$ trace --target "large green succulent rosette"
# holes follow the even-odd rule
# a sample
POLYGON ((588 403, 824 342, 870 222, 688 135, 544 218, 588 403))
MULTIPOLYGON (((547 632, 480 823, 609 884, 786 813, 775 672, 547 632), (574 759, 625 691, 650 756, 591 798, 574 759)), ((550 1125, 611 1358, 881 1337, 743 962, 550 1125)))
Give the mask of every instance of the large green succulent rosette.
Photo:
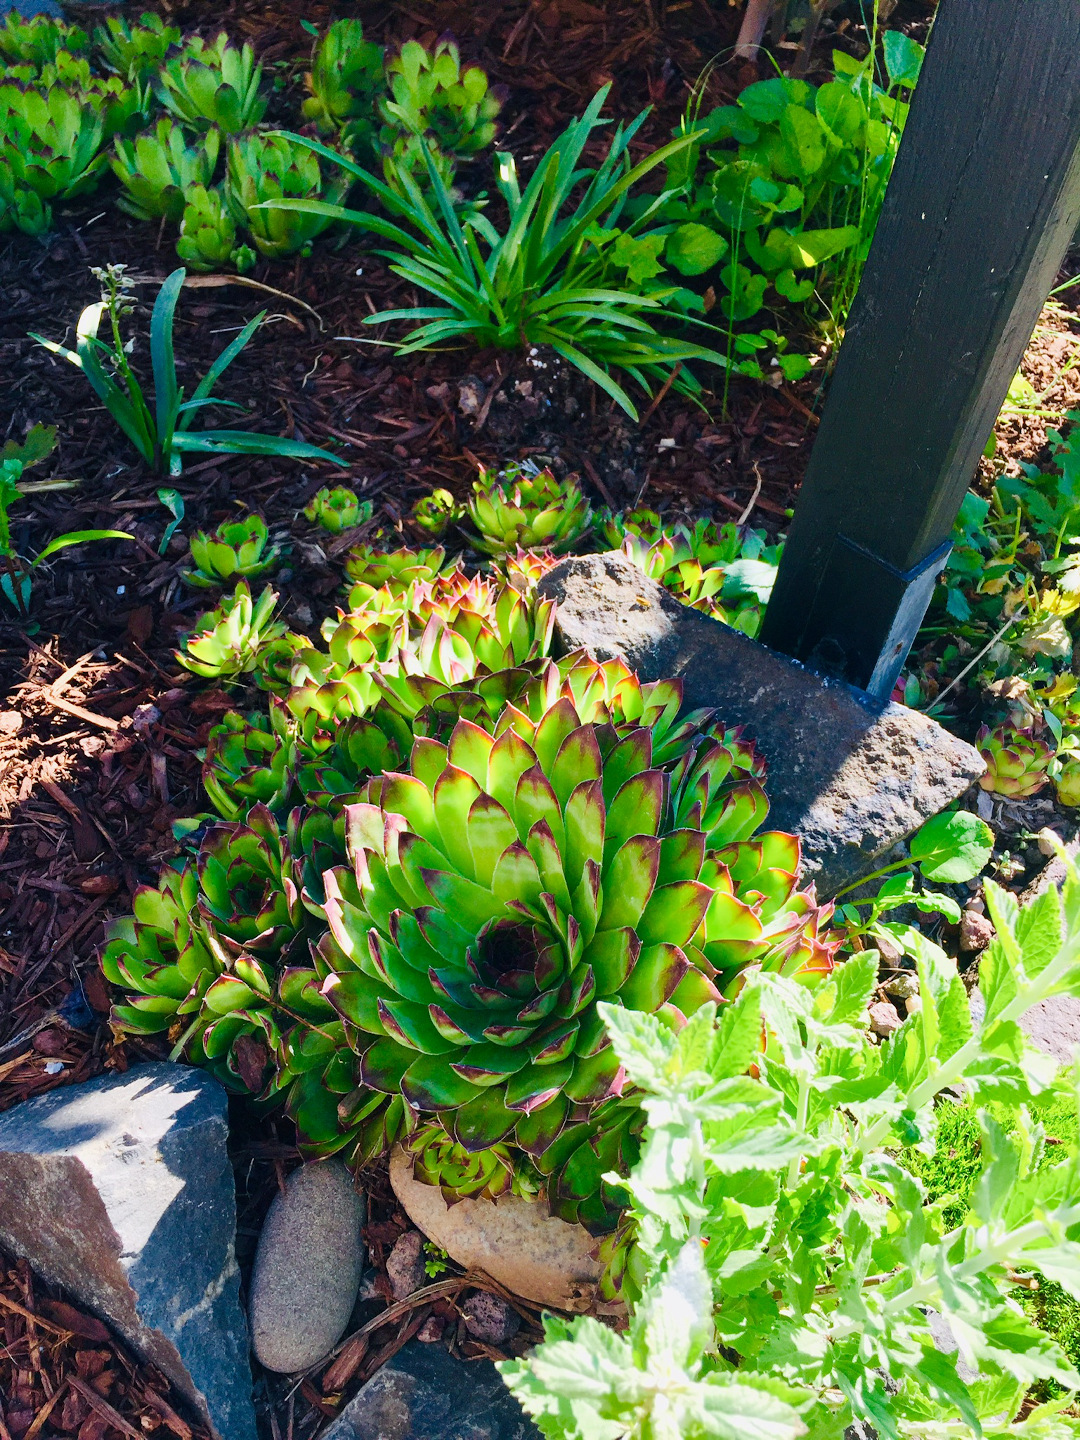
MULTIPOLYGON (((409 770, 373 779, 360 802, 344 809, 348 863, 324 874, 320 910, 330 927, 314 952, 324 995, 348 1024, 366 1087, 402 1099, 416 1113, 437 1116, 451 1139, 469 1153, 509 1142, 525 1153, 571 1202, 582 1187, 563 1171, 583 1145, 597 1141, 596 1109, 621 1098, 624 1078, 595 1007, 601 999, 668 1016, 675 1025, 753 964, 809 976, 831 970, 834 948, 818 934, 825 914, 797 884, 798 842, 780 834, 747 839, 761 818, 754 791, 724 745, 708 735, 669 770, 655 766, 650 729, 584 723, 564 696, 533 727, 521 712, 494 735, 470 721, 459 721, 446 744, 421 736, 414 745, 409 770)), ((601 1223, 610 1218, 598 1195, 593 1214, 579 1204, 579 1218, 601 1223)), ((614 1125, 616 1150, 628 1136, 629 1112, 614 1125)))

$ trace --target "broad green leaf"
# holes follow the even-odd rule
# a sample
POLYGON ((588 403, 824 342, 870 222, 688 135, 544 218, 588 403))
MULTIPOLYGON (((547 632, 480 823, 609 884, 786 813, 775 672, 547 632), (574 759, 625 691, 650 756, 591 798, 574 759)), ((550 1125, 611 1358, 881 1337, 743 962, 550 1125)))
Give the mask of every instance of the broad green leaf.
POLYGON ((886 68, 891 88, 897 86, 914 87, 918 80, 925 55, 924 47, 899 30, 887 29, 883 37, 883 48, 886 68))
POLYGON ((910 854, 927 880, 943 883, 960 883, 976 877, 988 862, 993 849, 994 834, 986 822, 967 810, 936 815, 925 823, 910 841, 910 854))
POLYGON ((729 249, 728 242, 717 232, 698 222, 687 222, 677 227, 667 238, 663 257, 671 266, 685 276, 694 276, 702 274, 716 266, 729 249))

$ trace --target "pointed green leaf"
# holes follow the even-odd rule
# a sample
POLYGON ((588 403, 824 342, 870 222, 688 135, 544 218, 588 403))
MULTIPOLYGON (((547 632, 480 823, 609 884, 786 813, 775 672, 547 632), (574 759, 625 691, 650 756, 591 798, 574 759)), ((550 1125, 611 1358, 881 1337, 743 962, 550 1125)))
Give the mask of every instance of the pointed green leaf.
POLYGON ((628 926, 635 927, 653 891, 659 866, 660 843, 655 837, 639 835, 629 838, 605 869, 602 882, 603 904, 598 929, 605 930, 628 926))
POLYGON ((690 963, 681 948, 672 944, 654 944, 642 948, 637 962, 619 997, 627 1008, 654 1013, 669 999, 682 979, 690 963))

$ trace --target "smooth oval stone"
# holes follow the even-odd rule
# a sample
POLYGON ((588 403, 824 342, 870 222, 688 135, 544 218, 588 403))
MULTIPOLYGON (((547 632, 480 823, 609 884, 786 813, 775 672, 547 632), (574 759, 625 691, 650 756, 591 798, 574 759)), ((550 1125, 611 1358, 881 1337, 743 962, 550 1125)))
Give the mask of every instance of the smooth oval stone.
POLYGON ((290 1373, 307 1368, 324 1357, 343 1334, 355 1303, 364 1262, 361 1229, 366 1215, 363 1198, 355 1190, 350 1173, 340 1161, 330 1160, 301 1166, 287 1178, 285 1194, 278 1194, 270 1207, 258 1243, 252 1279, 249 1311, 254 1354, 271 1371, 290 1373))
POLYGON ((415 1225, 463 1268, 479 1268, 515 1295, 566 1310, 581 1311, 594 1308, 602 1266, 594 1254, 599 1242, 582 1227, 549 1215, 546 1205, 507 1194, 497 1200, 465 1198, 449 1206, 438 1187, 414 1179, 412 1158, 398 1146, 391 1155, 390 1180, 396 1196, 415 1225))

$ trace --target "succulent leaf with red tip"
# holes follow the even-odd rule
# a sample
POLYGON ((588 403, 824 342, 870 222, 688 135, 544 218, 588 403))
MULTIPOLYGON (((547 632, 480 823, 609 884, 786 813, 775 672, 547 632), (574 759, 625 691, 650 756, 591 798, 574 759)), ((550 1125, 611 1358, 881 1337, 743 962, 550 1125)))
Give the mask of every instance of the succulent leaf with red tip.
POLYGON ((976 745, 988 768, 978 782, 983 789, 1013 798, 1025 798, 1035 794, 1047 783, 1049 766, 1053 756, 1053 749, 1029 727, 1019 727, 1006 721, 992 730, 984 723, 976 735, 976 745))

